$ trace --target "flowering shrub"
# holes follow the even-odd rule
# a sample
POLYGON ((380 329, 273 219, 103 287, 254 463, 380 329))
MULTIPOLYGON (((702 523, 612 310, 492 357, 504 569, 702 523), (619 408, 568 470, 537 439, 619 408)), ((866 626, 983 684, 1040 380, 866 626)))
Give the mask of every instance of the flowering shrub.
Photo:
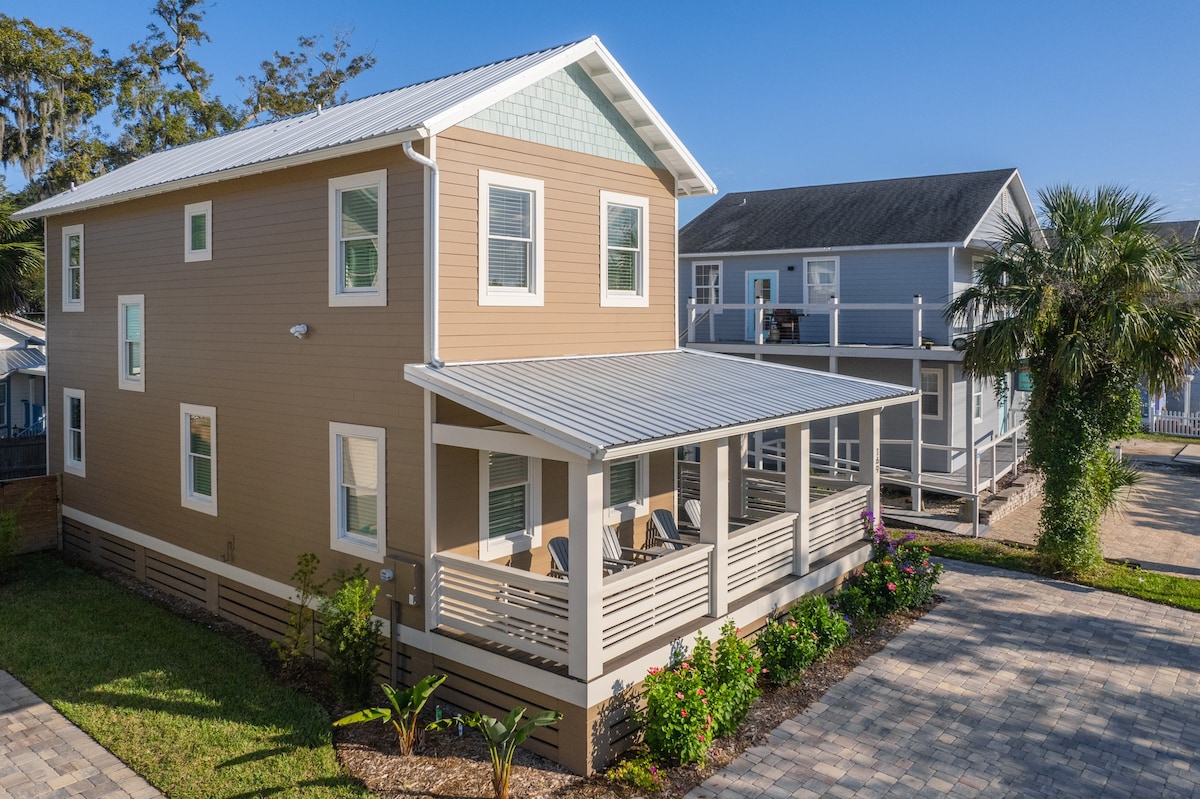
POLYGON ((869 512, 863 512, 863 524, 872 534, 872 556, 861 573, 852 579, 851 585, 862 590, 867 599, 872 613, 876 616, 882 616, 895 611, 922 606, 931 602, 939 576, 943 570, 942 565, 930 563, 928 547, 914 545, 915 533, 893 539, 880 520, 877 524, 869 512))
POLYGON ((790 685, 798 681, 805 671, 817 658, 817 638, 815 634, 799 625, 789 614, 779 619, 770 619, 758 633, 755 643, 760 653, 767 680, 776 685, 790 685))
POLYGON ((693 664, 709 691, 711 712, 714 722, 713 734, 718 738, 733 734, 744 720, 755 699, 759 696, 758 682, 762 666, 760 657, 751 645, 740 638, 735 625, 731 619, 723 626, 714 650, 706 637, 701 634, 697 636, 693 652, 693 664))
POLYGON ((645 682, 646 707, 639 716, 644 728, 644 740, 652 756, 658 760, 683 764, 696 763, 703 766, 713 737, 713 718, 709 704, 708 690, 698 669, 685 659, 676 667, 668 669, 651 668, 645 682))
POLYGON ((813 594, 791 608, 789 616, 802 628, 806 629, 812 633, 816 646, 816 660, 821 660, 827 657, 838 647, 845 643, 849 638, 850 633, 848 621, 840 614, 834 611, 825 596, 813 594))
POLYGON ((612 781, 631 786, 649 793, 656 793, 667 787, 667 781, 662 774, 651 754, 647 752, 639 752, 631 756, 627 757, 608 770, 607 777, 612 781))
POLYGON ((865 633, 873 631, 877 625, 877 618, 872 608, 872 602, 864 589, 855 585, 849 585, 834 595, 834 604, 838 610, 848 618, 852 626, 852 632, 859 633, 865 633))

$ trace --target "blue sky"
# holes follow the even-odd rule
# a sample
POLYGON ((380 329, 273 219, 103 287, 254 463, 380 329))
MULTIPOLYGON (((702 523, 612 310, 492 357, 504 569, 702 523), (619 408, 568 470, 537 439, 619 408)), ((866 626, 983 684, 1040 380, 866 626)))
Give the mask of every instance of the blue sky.
MULTIPOLYGON (((1032 195, 1041 187, 1066 183, 1087 187, 1113 182, 1157 197, 1170 219, 1200 218, 1200 101, 1200 58, 1195 31, 1200 30, 1200 4, 1192 0, 1057 0, 992 2, 977 0, 727 2, 657 0, 593 2, 481 2, 460 0, 410 4, 381 0, 220 0, 209 4, 205 27, 213 40, 195 55, 217 78, 216 91, 227 99, 244 96, 235 77, 252 72, 272 51, 292 49, 298 36, 352 27, 355 47, 373 49, 378 65, 347 87, 353 98, 597 34, 724 192, 923 175, 1017 166, 1032 195)), ((154 0, 51 0, 14 7, 6 0, 3 11, 48 26, 73 26, 116 55, 144 34, 154 0)), ((711 200, 681 200, 681 223, 703 210, 711 200)), ((7 171, 10 187, 20 184, 19 174, 7 171)))

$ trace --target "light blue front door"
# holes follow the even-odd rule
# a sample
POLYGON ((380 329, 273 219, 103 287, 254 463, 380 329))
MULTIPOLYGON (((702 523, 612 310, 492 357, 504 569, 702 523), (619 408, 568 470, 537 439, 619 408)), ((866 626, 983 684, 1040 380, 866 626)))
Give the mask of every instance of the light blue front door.
MULTIPOLYGON (((746 304, 754 304, 761 298, 769 310, 771 304, 776 301, 776 286, 778 278, 778 271, 751 271, 746 273, 746 304)), ((746 312, 746 337, 748 341, 754 341, 756 312, 752 309, 746 312)))

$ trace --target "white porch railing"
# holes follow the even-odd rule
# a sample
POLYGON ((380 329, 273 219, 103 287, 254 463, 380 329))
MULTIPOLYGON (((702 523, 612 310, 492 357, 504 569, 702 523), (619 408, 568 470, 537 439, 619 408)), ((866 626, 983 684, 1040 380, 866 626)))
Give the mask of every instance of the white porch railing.
POLYGON ((708 614, 712 545, 698 544, 664 556, 642 565, 604 577, 602 620, 602 651, 605 660, 621 655, 661 635, 663 631, 704 617, 708 614))
POLYGON ((816 560, 841 548, 851 541, 863 538, 862 513, 867 509, 871 489, 870 485, 859 485, 823 498, 812 503, 810 514, 810 559, 816 560))
POLYGON ((731 533, 729 552, 729 599, 735 600, 747 595, 777 580, 793 573, 795 525, 798 517, 797 513, 784 513, 769 519, 753 524, 731 533))

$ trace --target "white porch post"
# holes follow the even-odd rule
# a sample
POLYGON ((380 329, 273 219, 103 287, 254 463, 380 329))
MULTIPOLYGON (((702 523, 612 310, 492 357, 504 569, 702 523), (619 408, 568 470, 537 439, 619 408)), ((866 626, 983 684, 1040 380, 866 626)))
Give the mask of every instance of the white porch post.
POLYGON ((569 624, 569 675, 576 678, 591 679, 603 673, 602 631, 603 573, 602 523, 603 505, 603 462, 596 460, 585 461, 572 459, 568 468, 569 557, 568 600, 569 624))
POLYGON ((713 545, 711 569, 709 615, 718 618, 726 614, 728 607, 728 559, 729 501, 728 472, 730 459, 728 438, 703 441, 700 458, 702 521, 700 534, 701 542, 713 545))
POLYGON ((793 541, 793 574, 800 576, 806 575, 810 569, 810 462, 811 430, 808 421, 786 426, 785 432, 785 510, 797 512, 793 541))
MULTIPOLYGON (((749 435, 743 434, 736 437, 731 438, 728 450, 728 463, 729 503, 730 513, 736 516, 745 516, 747 512, 747 500, 745 490, 746 481, 745 476, 748 460, 749 435)), ((760 440, 759 454, 761 458, 761 440, 760 440)), ((763 468, 759 463, 758 468, 763 468)))
MULTIPOLYGON (((922 406, 923 398, 912 404, 912 435, 910 464, 913 479, 919 486, 911 488, 912 511, 920 512, 922 504, 921 475, 923 467, 923 439, 922 406)), ((921 361, 915 357, 912 363, 912 385, 919 393, 922 389, 921 370, 921 361)))
POLYGON ((860 445, 859 458, 860 466, 859 481, 870 486, 870 493, 868 499, 868 508, 877 523, 879 521, 882 507, 880 492, 880 426, 881 408, 859 413, 859 437, 860 445))

